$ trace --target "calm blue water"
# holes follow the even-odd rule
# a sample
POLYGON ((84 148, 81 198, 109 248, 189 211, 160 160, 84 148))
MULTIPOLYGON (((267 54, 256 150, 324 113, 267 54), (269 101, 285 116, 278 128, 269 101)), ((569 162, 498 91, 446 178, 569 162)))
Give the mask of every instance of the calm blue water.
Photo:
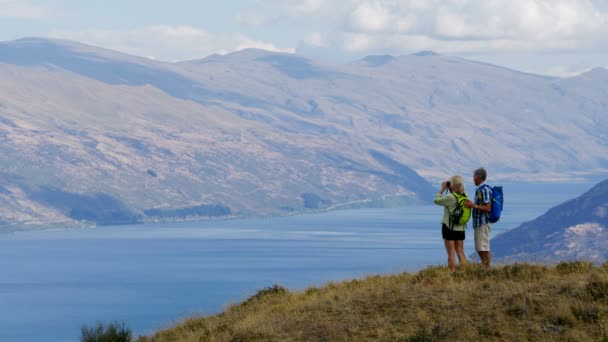
MULTIPOLYGON (((211 314, 222 310, 227 304, 241 301, 263 287, 280 284, 294 290, 338 280, 374 274, 417 270, 428 265, 445 263, 445 253, 439 225, 442 208, 434 206, 415 206, 395 209, 372 209, 297 216, 283 218, 111 227, 76 230, 60 230, 0 235, 0 341, 77 341, 80 334, 80 326, 98 321, 124 320, 137 334, 147 334, 194 314, 211 314)), ((550 207, 581 194, 590 188, 592 184, 506 184, 505 189, 506 204, 501 222, 493 226, 492 236, 512 228, 543 213, 550 207)), ((466 254, 474 252, 472 235, 465 242, 466 254)))

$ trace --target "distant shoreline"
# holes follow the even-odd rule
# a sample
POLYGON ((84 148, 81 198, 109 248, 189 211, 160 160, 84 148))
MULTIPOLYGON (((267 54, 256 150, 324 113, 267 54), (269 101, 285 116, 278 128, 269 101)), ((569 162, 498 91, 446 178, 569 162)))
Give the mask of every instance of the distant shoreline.
MULTIPOLYGON (((65 221, 46 224, 24 225, 8 225, 4 228, 0 227, 0 234, 11 234, 17 232, 45 231, 60 230, 72 230, 94 228, 129 226, 135 226, 145 224, 155 225, 156 224, 164 224, 190 222, 229 221, 235 220, 264 219, 282 218, 296 216, 322 214, 337 211, 354 211, 368 209, 385 209, 400 208, 420 205, 424 206, 433 204, 428 204, 420 203, 408 203, 400 205, 381 207, 375 206, 345 207, 346 203, 333 205, 327 208, 302 210, 281 214, 257 215, 237 215, 210 217, 198 216, 169 218, 159 219, 145 219, 140 222, 127 224, 115 224, 101 225, 90 222, 83 222, 80 224, 77 222, 65 221)), ((579 185, 588 184, 591 188, 595 183, 586 179, 569 182, 561 182, 541 181, 536 179, 533 181, 515 181, 511 180, 502 182, 500 181, 489 180, 488 183, 495 185, 502 185, 508 188, 511 185, 548 185, 552 184, 575 185, 579 185)), ((365 203, 373 201, 371 200, 364 200, 356 202, 365 203)), ((473 184, 466 184, 469 192, 473 184)))

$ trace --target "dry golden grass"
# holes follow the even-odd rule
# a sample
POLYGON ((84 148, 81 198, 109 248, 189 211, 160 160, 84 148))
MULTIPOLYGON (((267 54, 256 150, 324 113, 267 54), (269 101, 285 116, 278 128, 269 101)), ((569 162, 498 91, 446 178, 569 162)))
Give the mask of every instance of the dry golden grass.
POLYGON ((407 273, 387 276, 371 276, 364 279, 328 284, 322 288, 313 288, 293 293, 277 286, 263 290, 241 304, 231 306, 223 313, 207 317, 189 319, 170 329, 157 332, 153 337, 140 337, 139 342, 191 341, 419 341, 608 341, 608 263, 600 267, 584 262, 569 262, 551 267, 523 264, 496 267, 487 271, 475 265, 451 275, 445 267, 431 267, 414 274, 407 273))

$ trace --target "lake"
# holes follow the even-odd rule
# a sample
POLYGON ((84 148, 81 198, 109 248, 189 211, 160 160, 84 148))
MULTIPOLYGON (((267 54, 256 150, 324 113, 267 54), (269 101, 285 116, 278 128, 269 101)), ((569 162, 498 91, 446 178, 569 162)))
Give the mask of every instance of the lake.
MULTIPOLYGON (((78 341, 81 324, 92 324, 98 321, 124 321, 137 334, 148 334, 194 314, 205 315, 221 311, 227 304, 239 302, 263 288, 277 284, 296 290, 340 280, 369 275, 414 271, 429 265, 444 264, 446 258, 440 231, 441 207, 427 205, 390 209, 364 209, 265 219, 253 219, 106 227, 72 230, 51 230, 0 235, 0 341, 78 341)), ((539 216, 551 207, 586 192, 593 184, 579 183, 575 184, 505 184, 505 206, 501 221, 493 226, 492 236, 539 216)), ((472 231, 469 227, 464 247, 467 255, 474 252, 472 231)))

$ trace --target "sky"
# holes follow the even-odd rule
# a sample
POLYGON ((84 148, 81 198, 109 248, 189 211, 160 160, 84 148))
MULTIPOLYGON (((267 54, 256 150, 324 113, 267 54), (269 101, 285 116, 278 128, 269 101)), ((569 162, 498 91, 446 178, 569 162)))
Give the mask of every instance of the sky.
POLYGON ((247 48, 257 48, 300 55, 330 63, 344 63, 370 55, 403 55, 425 50, 491 63, 526 72, 567 77, 598 67, 608 67, 608 0, 299 0, 174 0, 170 1, 150 0, 0 0, 0 41, 8 41, 25 37, 44 37, 66 39, 164 61, 177 61, 202 58, 215 53, 223 54, 247 48))

